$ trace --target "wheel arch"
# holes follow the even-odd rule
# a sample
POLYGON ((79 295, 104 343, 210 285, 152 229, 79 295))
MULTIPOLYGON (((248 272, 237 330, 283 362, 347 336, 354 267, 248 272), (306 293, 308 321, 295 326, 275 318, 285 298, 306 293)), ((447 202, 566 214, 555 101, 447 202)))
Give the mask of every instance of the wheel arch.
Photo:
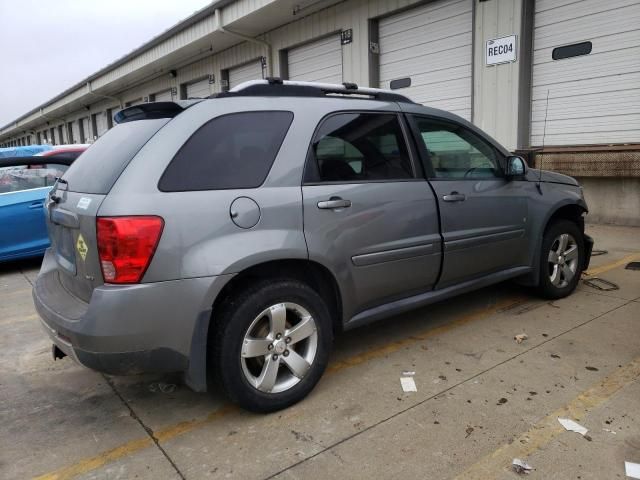
POLYGON ((584 219, 583 215, 589 211, 584 204, 567 198, 566 200, 559 202, 549 209, 539 226, 540 235, 536 235, 532 255, 532 264, 533 268, 532 272, 524 277, 519 279, 518 283, 525 286, 534 286, 538 284, 540 276, 540 256, 542 243, 544 234, 552 223, 558 220, 563 219, 569 220, 577 224, 581 231, 584 233, 584 219))
POLYGON ((212 306, 212 320, 215 321, 216 314, 227 299, 231 297, 235 292, 253 282, 265 279, 290 278, 304 282, 321 295, 327 302, 332 318, 334 332, 341 330, 343 325, 342 312, 342 299, 340 290, 335 277, 328 268, 317 262, 306 259, 283 259, 279 260, 272 260, 250 266, 238 273, 225 285, 217 296, 212 306))

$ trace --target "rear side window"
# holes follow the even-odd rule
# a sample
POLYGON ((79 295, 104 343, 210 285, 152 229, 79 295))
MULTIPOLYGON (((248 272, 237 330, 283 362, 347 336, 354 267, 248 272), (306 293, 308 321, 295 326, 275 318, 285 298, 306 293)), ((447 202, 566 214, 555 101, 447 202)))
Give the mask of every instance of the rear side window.
POLYGON ((120 124, 109 130, 101 137, 75 161, 63 176, 68 183, 68 190, 76 192, 98 194, 107 194, 130 161, 145 144, 159 129, 171 119, 159 119, 134 121, 120 124))
POLYGON ((270 170, 293 119, 293 113, 282 111, 257 111, 230 114, 215 118, 206 123, 195 132, 180 149, 165 171, 158 185, 159 189, 166 192, 181 191, 210 190, 256 188, 264 182, 270 170))
POLYGON ((342 113, 333 115, 322 123, 315 136, 305 174, 305 183, 330 182, 339 182, 343 183, 404 180, 413 178, 413 173, 403 133, 396 114, 372 113, 342 113))

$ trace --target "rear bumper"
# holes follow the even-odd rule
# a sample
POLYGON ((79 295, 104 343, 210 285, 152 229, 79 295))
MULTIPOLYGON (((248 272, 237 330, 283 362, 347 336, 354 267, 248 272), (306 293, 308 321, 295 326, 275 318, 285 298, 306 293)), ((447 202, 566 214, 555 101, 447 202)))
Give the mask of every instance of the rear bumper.
MULTIPOLYGON (((226 276, 180 280, 132 285, 104 285, 94 289, 89 303, 81 301, 66 290, 60 281, 59 274, 53 255, 48 251, 33 289, 34 304, 49 337, 62 351, 81 364, 92 369, 111 374, 130 374, 146 372, 187 372, 193 368, 194 346, 204 344, 201 337, 206 335, 211 306, 215 297, 227 280, 226 276), (204 330, 202 324, 203 317, 207 321, 204 330)), ((203 357, 199 352, 195 358, 203 357)))

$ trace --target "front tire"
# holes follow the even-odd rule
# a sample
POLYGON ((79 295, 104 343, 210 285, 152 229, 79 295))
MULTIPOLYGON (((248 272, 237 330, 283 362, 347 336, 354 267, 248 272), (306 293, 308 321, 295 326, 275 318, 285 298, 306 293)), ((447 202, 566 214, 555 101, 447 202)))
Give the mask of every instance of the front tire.
POLYGON ((211 367, 219 384, 230 399, 245 409, 256 412, 270 412, 285 408, 303 399, 315 387, 326 367, 333 339, 331 318, 324 300, 305 283, 287 279, 258 282, 228 300, 223 307, 219 318, 213 320, 215 325, 209 338, 211 367))
POLYGON ((557 299, 570 295, 576 288, 581 275, 585 252, 583 234, 578 225, 568 220, 560 220, 551 224, 546 230, 543 238, 540 262, 540 275, 538 287, 539 292, 544 298, 557 299))

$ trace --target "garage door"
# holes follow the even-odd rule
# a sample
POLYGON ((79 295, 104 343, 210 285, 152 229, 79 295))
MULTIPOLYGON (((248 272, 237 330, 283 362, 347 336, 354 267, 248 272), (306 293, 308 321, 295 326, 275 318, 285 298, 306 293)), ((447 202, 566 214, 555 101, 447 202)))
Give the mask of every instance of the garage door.
POLYGON ((85 118, 81 118, 79 121, 80 133, 79 139, 80 143, 85 143, 88 138, 90 138, 89 124, 88 119, 86 116, 85 118))
POLYGON ((97 133, 98 137, 102 136, 108 129, 108 125, 107 120, 108 113, 109 112, 105 111, 104 112, 98 113, 96 117, 96 121, 97 133))
POLYGON ((79 124, 80 120, 77 120, 72 122, 73 143, 81 143, 81 140, 79 128, 80 128, 79 124))
POLYGON ((591 0, 570 3, 565 0, 537 0, 535 13, 531 122, 531 146, 542 146, 543 140, 546 99, 548 94, 547 126, 544 145, 570 145, 640 142, 640 3, 636 0, 613 0, 606 2, 591 0))
POLYGON ((293 48, 288 51, 288 75, 290 80, 306 81, 310 81, 339 84, 343 82, 342 63, 342 49, 340 35, 333 35, 316 41, 308 43, 299 47, 293 48))
POLYGON ((210 91, 210 87, 208 78, 195 82, 186 85, 186 92, 187 98, 205 98, 211 95, 210 91))
POLYGON ((258 60, 236 67, 228 69, 229 81, 229 88, 233 88, 242 83, 250 80, 263 79, 263 73, 262 62, 258 60))
POLYGON ((379 79, 381 88, 389 88, 391 80, 410 77, 412 86, 397 91, 419 103, 453 112, 471 121, 472 65, 472 28, 473 20, 472 9, 473 5, 472 0, 441 0, 379 20, 379 79))
POLYGON ((160 92, 154 94, 154 101, 157 102, 165 102, 169 101, 169 102, 173 100, 171 92, 171 89, 169 89, 164 91, 160 92))

